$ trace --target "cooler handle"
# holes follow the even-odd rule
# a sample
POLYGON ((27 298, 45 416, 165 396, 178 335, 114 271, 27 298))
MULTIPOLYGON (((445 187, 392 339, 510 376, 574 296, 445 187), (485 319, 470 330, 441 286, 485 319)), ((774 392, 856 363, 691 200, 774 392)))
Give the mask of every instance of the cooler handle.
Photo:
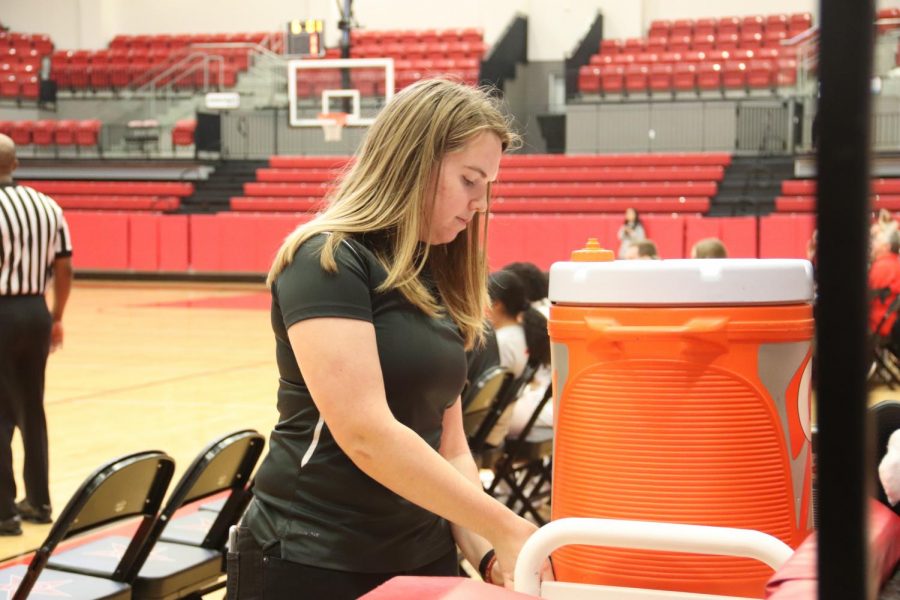
POLYGON ((620 342, 631 341, 641 338, 653 338, 679 336, 725 345, 726 341, 725 337, 728 319, 724 317, 700 317, 691 319, 682 325, 630 326, 621 325, 613 319, 606 319, 594 317, 584 317, 585 323, 590 331, 592 341, 601 338, 606 341, 620 342))

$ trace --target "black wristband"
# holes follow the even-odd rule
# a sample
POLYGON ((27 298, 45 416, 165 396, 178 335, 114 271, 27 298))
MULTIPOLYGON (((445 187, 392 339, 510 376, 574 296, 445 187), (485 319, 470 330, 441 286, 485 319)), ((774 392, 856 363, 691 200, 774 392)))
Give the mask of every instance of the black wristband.
POLYGON ((490 549, 483 557, 480 562, 478 567, 478 571, 482 578, 482 579, 488 580, 488 575, 486 574, 486 570, 491 562, 491 560, 495 555, 494 549, 490 549))

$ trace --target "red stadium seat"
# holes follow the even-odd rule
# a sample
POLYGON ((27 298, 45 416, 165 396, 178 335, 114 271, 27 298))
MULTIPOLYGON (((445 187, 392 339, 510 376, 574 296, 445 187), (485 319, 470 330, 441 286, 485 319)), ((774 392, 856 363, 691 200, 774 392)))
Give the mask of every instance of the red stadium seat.
POLYGON ((651 22, 649 29, 648 37, 669 37, 670 35, 672 25, 671 21, 665 20, 655 20, 651 22))
POLYGON ((618 39, 603 39, 600 44, 600 54, 619 54, 622 49, 622 41, 618 39))
POLYGON ((648 52, 655 53, 661 53, 666 51, 668 47, 668 37, 663 37, 657 36, 655 37, 650 37, 647 42, 646 48, 648 52))
POLYGON ((766 31, 764 35, 763 44, 764 47, 775 48, 780 48, 782 40, 787 39, 788 34, 786 30, 780 30, 778 31, 766 31))
POLYGON ((742 33, 739 42, 739 47, 753 49, 760 48, 763 44, 763 37, 762 33, 757 32, 755 33, 742 33))
POLYGON ((762 33, 766 22, 764 17, 761 15, 750 15, 742 18, 741 23, 741 35, 747 34, 762 33))
POLYGON ((716 38, 712 33, 699 36, 695 35, 691 43, 691 49, 701 51, 710 51, 714 49, 716 42, 716 38))
POLYGON ((39 78, 35 75, 25 75, 24 77, 20 75, 20 93, 22 98, 28 100, 33 100, 35 101, 39 99, 40 87, 39 78))
POLYGON ((749 63, 747 74, 747 85, 752 88, 771 88, 774 80, 773 75, 774 71, 772 62, 767 60, 754 60, 749 63))
POLYGON ((600 67, 590 65, 586 65, 579 68, 579 73, 578 84, 579 90, 583 93, 599 93, 600 89, 600 67))
POLYGON ((698 36, 715 35, 717 31, 717 21, 713 18, 700 18, 696 20, 694 27, 693 34, 695 38, 698 36))
POLYGON ((56 121, 44 119, 33 122, 32 139, 32 143, 36 145, 45 146, 54 145, 54 137, 57 126, 57 122, 56 121))
POLYGON ((722 85, 722 66, 718 63, 701 63, 697 69, 697 87, 701 90, 719 90, 722 85))
POLYGON ((775 83, 779 86, 792 86, 796 85, 797 79, 797 61, 794 59, 779 59, 777 62, 777 71, 775 75, 775 83))
POLYGON ((635 57, 634 62, 643 65, 649 65, 658 62, 659 58, 658 54, 650 52, 645 52, 634 55, 635 57))
POLYGON ((671 91, 673 86, 672 82, 673 68, 671 64, 657 63, 649 66, 648 83, 651 92, 664 92, 671 91))
POLYGON ((737 17, 721 17, 717 23, 717 34, 720 35, 724 34, 727 35, 735 35, 739 34, 740 28, 740 19, 737 17))
POLYGON ((746 64, 738 61, 729 61, 724 64, 722 71, 722 86, 727 89, 744 89, 747 84, 746 64))
POLYGON ((624 40, 623 48, 622 52, 627 53, 636 54, 647 51, 647 40, 643 38, 629 38, 624 40))
POLYGON ((32 43, 35 50, 37 50, 39 55, 43 56, 51 54, 53 52, 54 46, 50 38, 45 34, 32 34, 32 43))
POLYGON ((696 66, 691 63, 679 63, 674 65, 672 79, 672 88, 678 91, 694 91, 697 89, 696 66))
POLYGON ((701 51, 687 51, 682 54, 682 58, 684 62, 693 63, 698 63, 703 62, 707 60, 707 56, 705 52, 701 51))
POLYGON ((646 93, 648 86, 648 68, 646 64, 634 64, 626 66, 624 74, 625 80, 625 89, 629 94, 636 93, 646 93))
POLYGON ((673 21, 670 33, 670 37, 674 37, 685 36, 689 37, 693 35, 693 31, 694 23, 692 19, 678 19, 673 21))
POLYGON ((724 33, 720 31, 717 35, 716 40, 716 49, 723 50, 733 50, 738 48, 740 39, 737 33, 724 33))
POLYGON ((621 65, 606 65, 601 68, 600 78, 601 80, 601 88, 604 93, 621 93, 624 88, 624 67, 621 65))
POLYGON ((17 145, 28 145, 32 143, 33 126, 34 122, 29 120, 19 121, 13 122, 12 128, 10 132, 10 136, 17 145))
POLYGON ((17 77, 13 72, 0 76, 0 97, 5 98, 18 98, 20 94, 20 83, 17 77))
POLYGON ((691 50, 692 37, 685 35, 679 36, 672 36, 669 38, 668 51, 673 52, 685 52, 691 50))
POLYGON ((674 65, 682 61, 682 54, 678 52, 665 52, 659 55, 659 62, 667 64, 674 65))
POLYGON ((812 27, 812 17, 810 13, 790 14, 788 28, 789 36, 790 38, 812 27))
POLYGON ((786 32, 788 28, 789 18, 787 14, 775 14, 771 15, 768 15, 765 20, 765 32, 772 32, 781 31, 786 32))
POLYGON ((75 145, 76 130, 77 126, 77 121, 71 120, 61 120, 56 122, 56 128, 54 132, 54 141, 57 146, 66 146, 75 145))
POLYGON ((95 146, 99 145, 99 137, 102 126, 101 121, 95 119, 78 121, 75 131, 75 143, 79 146, 95 146))

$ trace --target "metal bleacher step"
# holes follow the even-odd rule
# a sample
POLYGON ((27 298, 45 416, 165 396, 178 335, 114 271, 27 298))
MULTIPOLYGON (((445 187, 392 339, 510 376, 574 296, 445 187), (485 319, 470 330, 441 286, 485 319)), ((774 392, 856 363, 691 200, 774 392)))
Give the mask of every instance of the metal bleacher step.
POLYGON ((748 157, 734 156, 731 164, 725 170, 724 179, 719 183, 717 195, 712 199, 708 216, 744 216, 768 214, 774 210, 776 197, 780 194, 781 184, 783 180, 792 178, 794 166, 792 157, 786 156, 762 157, 748 157))
POLYGON ((244 195, 244 183, 256 181, 256 169, 268 166, 268 161, 238 160, 229 160, 216 165, 214 172, 205 180, 196 183, 193 194, 183 200, 181 210, 190 213, 207 213, 225 211, 230 210, 230 198, 244 195))

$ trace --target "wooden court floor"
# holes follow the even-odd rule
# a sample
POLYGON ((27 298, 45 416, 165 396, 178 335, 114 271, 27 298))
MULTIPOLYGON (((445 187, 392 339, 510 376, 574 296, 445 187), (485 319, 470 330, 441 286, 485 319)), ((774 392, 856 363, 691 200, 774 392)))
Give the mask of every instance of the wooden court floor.
MULTIPOLYGON (((237 429, 254 428, 267 436, 276 420, 275 399, 277 380, 272 332, 269 323, 267 290, 261 285, 138 284, 86 282, 76 281, 64 319, 65 334, 64 347, 49 357, 45 399, 49 433, 51 494, 55 516, 87 475, 105 461, 137 450, 160 449, 176 458, 175 481, 204 445, 218 436, 237 429)), ((0 558, 11 557, 38 547, 50 526, 25 524, 23 537, 0 537, 0 558)), ((21 445, 17 436, 13 445, 20 499, 24 493, 21 482, 21 445)))

